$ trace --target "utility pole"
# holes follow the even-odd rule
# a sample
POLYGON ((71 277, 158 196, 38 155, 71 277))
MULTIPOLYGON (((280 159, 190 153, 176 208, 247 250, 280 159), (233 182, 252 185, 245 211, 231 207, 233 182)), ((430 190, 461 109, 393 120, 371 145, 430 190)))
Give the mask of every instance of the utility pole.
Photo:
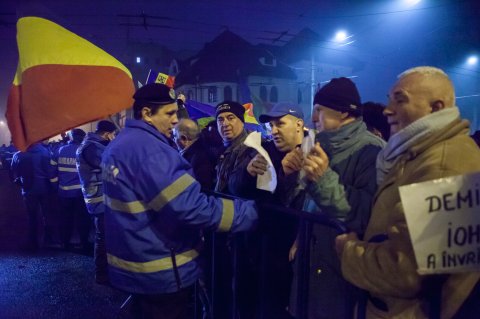
MULTIPOLYGON (((311 60, 311 93, 310 106, 313 106, 313 103, 315 91, 315 63, 313 51, 312 49, 311 60)), ((313 107, 310 107, 310 118, 314 117, 313 116, 313 107)))

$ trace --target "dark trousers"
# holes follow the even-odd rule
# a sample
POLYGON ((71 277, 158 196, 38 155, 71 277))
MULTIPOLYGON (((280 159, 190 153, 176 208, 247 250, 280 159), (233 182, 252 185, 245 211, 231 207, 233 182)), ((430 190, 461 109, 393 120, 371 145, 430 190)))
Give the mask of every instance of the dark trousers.
POLYGON ((82 248, 87 249, 89 245, 88 240, 91 224, 91 220, 85 205, 83 197, 74 197, 70 198, 66 197, 59 197, 61 225, 61 231, 63 244, 67 247, 69 247, 75 223, 76 223, 82 248))
POLYGON ((108 267, 106 250, 105 243, 105 235, 104 218, 104 214, 94 215, 95 234, 94 251, 95 275, 96 281, 108 281, 108 267))
POLYGON ((132 310, 135 319, 191 319, 191 313, 189 307, 191 304, 194 291, 193 286, 191 286, 174 293, 149 295, 133 295, 133 304, 132 310))
POLYGON ((47 219, 50 210, 49 199, 48 194, 25 194, 24 199, 28 216, 28 244, 30 248, 36 249, 39 247, 38 238, 38 234, 39 220, 38 218, 40 209, 41 214, 40 219, 40 224, 44 233, 45 240, 47 241, 51 239, 52 233, 51 229, 49 227, 49 222, 47 219))

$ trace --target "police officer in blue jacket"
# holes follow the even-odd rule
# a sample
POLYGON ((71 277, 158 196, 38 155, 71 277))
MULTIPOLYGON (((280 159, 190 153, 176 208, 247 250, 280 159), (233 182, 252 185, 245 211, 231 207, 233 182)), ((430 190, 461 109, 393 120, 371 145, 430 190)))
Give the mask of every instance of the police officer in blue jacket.
POLYGON ((76 155, 76 164, 82 187, 83 197, 89 213, 93 217, 95 229, 94 254, 95 272, 95 281, 100 284, 104 284, 108 283, 108 279, 107 260, 105 246, 104 216, 105 208, 103 201, 103 183, 101 177, 101 161, 103 152, 108 144, 115 137, 116 127, 111 121, 102 120, 97 123, 96 132, 89 132, 78 149, 76 155))
POLYGON ((26 152, 18 152, 13 155, 12 163, 11 167, 15 183, 21 186, 22 192, 28 215, 28 243, 27 249, 36 251, 39 247, 37 229, 40 222, 44 229, 44 241, 47 243, 53 239, 53 232, 51 228, 52 207, 49 201, 49 195, 52 190, 49 181, 49 170, 50 154, 44 143, 35 143, 28 148, 26 152), (38 212, 40 208, 42 216, 38 219, 38 212))
POLYGON ((133 95, 135 102, 133 106, 134 120, 127 120, 125 129, 107 146, 102 159, 104 186, 106 242, 110 281, 113 286, 133 294, 139 318, 188 318, 187 307, 191 297, 193 284, 201 277, 199 250, 202 242, 199 230, 206 229, 221 231, 243 231, 251 229, 258 219, 254 202, 222 199, 206 196, 200 192, 200 184, 192 177, 193 172, 189 163, 178 154, 171 139, 173 128, 178 121, 176 96, 174 90, 162 84, 155 83, 144 86, 133 95))
POLYGON ((82 250, 87 251, 91 248, 88 240, 91 223, 90 218, 85 205, 81 188, 80 181, 76 164, 76 152, 86 134, 82 129, 74 129, 69 132, 70 140, 67 145, 61 147, 58 152, 57 156, 54 156, 51 163, 56 168, 57 176, 50 180, 58 183, 58 193, 60 208, 60 216, 62 236, 62 240, 65 247, 68 250, 72 248, 71 239, 75 223, 76 222, 81 244, 82 250))

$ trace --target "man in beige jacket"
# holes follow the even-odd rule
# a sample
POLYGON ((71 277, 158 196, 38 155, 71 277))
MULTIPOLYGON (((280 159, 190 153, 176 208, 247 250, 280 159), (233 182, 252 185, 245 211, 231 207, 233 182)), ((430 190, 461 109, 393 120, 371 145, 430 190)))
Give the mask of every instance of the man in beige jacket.
POLYGON ((377 180, 379 187, 374 198, 371 218, 363 240, 359 240, 354 233, 338 236, 336 242, 336 247, 341 259, 343 276, 350 282, 367 291, 369 295, 366 310, 366 318, 427 318, 432 316, 434 312, 439 312, 441 318, 451 318, 461 310, 462 314, 472 305, 471 294, 479 292, 479 285, 480 272, 438 276, 420 276, 417 272, 417 266, 399 193, 399 186, 426 181, 449 176, 460 175, 480 171, 480 152, 474 141, 469 136, 469 121, 460 119, 459 112, 455 104, 455 95, 453 86, 447 75, 442 70, 431 67, 417 67, 403 72, 389 94, 389 103, 384 113, 388 118, 392 134, 385 149, 379 153, 377 160, 377 180), (432 287, 437 287, 440 308, 432 307, 432 287))

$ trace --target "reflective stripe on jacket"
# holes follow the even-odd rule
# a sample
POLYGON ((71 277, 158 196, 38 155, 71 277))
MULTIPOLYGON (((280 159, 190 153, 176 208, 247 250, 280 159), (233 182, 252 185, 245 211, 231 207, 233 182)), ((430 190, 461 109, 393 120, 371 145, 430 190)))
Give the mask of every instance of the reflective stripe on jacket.
POLYGON ((211 229, 219 231, 244 231, 253 227, 257 219, 254 201, 234 201, 206 196, 200 192, 200 185, 192 176, 191 166, 169 143, 167 138, 150 125, 140 120, 128 120, 126 127, 106 148, 103 155, 102 166, 104 183, 106 242, 108 256, 110 281, 116 287, 132 293, 149 294, 174 292, 178 290, 178 283, 175 278, 171 254, 175 254, 175 260, 181 285, 185 287, 193 284, 200 276, 198 256, 201 241, 200 229, 211 229))
MULTIPOLYGON (((70 141, 67 145, 64 146, 59 149, 57 159, 52 160, 52 164, 57 166, 58 188, 58 192, 59 196, 64 197, 77 197, 82 196, 81 187, 77 169, 76 164, 76 152, 79 145, 70 141)), ((51 182, 55 182, 55 177, 51 178, 51 182)))
POLYGON ((101 161, 102 155, 108 142, 96 133, 89 132, 86 136, 79 148, 77 149, 76 162, 84 199, 89 213, 95 215, 104 213, 105 209, 103 201, 103 184, 101 178, 101 161))

